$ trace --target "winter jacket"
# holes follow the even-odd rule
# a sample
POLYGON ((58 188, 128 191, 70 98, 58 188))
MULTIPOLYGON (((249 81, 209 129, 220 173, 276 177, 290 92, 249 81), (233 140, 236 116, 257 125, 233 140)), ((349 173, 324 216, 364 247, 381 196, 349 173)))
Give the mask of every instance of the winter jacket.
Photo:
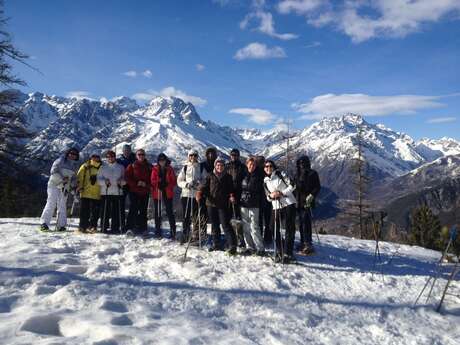
POLYGON ((272 202, 273 209, 280 209, 285 207, 296 203, 295 197, 293 193, 294 189, 292 182, 285 172, 277 170, 275 170, 271 175, 264 178, 264 187, 267 198, 267 200, 272 202), (276 191, 280 191, 283 195, 280 199, 276 200, 271 199, 269 194, 276 191))
POLYGON ((259 208, 261 204, 261 201, 264 195, 263 184, 263 177, 259 170, 255 169, 252 173, 248 173, 245 177, 242 182, 242 192, 240 202, 240 206, 248 208, 259 208))
POLYGON ((165 193, 168 199, 172 199, 174 195, 174 188, 176 185, 176 178, 175 173, 172 167, 168 163, 164 168, 162 172, 158 163, 152 168, 151 177, 151 181, 150 179, 152 195, 153 199, 159 199, 160 192, 165 193))
POLYGON ((246 165, 245 165, 239 160, 235 161, 232 161, 226 164, 226 172, 232 177, 234 192, 235 190, 235 196, 237 200, 237 202, 239 202, 241 195, 242 189, 241 187, 242 181, 247 174, 248 173, 246 165))
POLYGON ((232 178, 228 173, 224 173, 220 178, 213 172, 207 176, 204 183, 199 189, 202 194, 206 197, 206 204, 208 207, 227 208, 229 203, 229 199, 230 195, 234 195, 234 191, 232 178))
POLYGON ((187 162, 181 170, 178 176, 177 181, 178 186, 182 189, 181 193, 181 197, 190 197, 194 198, 197 191, 201 183, 205 178, 207 174, 206 171, 202 170, 200 164, 198 163, 187 162))
POLYGON ((145 196, 149 194, 150 186, 151 164, 146 160, 142 161, 137 160, 128 166, 125 171, 125 179, 129 187, 130 192, 132 192, 140 196, 145 196), (146 186, 140 186, 137 184, 141 181, 144 182, 146 186))
POLYGON ((308 195, 311 194, 316 198, 320 191, 321 187, 319 178, 318 173, 314 170, 310 169, 302 171, 298 166, 295 181, 295 187, 296 185, 295 194, 298 208, 304 208, 305 204, 305 200, 308 195))
POLYGON ((80 197, 85 198, 99 200, 100 198, 100 187, 97 181, 97 176, 101 163, 90 160, 82 164, 77 174, 78 185, 80 188, 80 197))
POLYGON ((75 170, 76 172, 78 162, 67 158, 67 153, 60 157, 53 162, 50 172, 50 177, 48 182, 48 186, 57 187, 63 187, 64 185, 63 181, 66 176, 68 180, 68 182, 64 184, 66 188, 69 189, 76 186, 76 181, 75 170))
POLYGON ((125 170, 122 164, 115 162, 113 163, 107 163, 103 164, 99 170, 97 177, 98 183, 100 185, 101 195, 123 195, 121 188, 126 183, 124 178, 125 170), (106 180, 110 181, 109 187, 107 187, 106 180))
POLYGON ((136 157, 134 153, 131 153, 127 159, 124 155, 122 155, 115 161, 120 164, 126 169, 128 166, 136 161, 136 157))

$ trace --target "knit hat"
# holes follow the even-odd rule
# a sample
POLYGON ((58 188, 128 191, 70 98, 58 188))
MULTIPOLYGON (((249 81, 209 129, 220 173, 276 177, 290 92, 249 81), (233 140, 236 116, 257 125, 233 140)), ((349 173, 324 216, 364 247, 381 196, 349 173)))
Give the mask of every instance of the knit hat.
POLYGON ((193 149, 190 149, 188 152, 188 156, 194 155, 198 156, 198 151, 193 149))
POLYGON ((240 156, 240 151, 238 149, 234 148, 233 148, 230 153, 230 155, 235 155, 240 156))
POLYGON ((161 153, 158 155, 157 162, 160 162, 158 161, 163 160, 168 161, 168 160, 167 156, 163 153, 161 153))
POLYGON ((122 149, 123 151, 127 150, 131 151, 131 145, 127 144, 123 145, 122 149))
POLYGON ((214 162, 214 166, 215 168, 217 164, 220 163, 224 164, 224 166, 226 162, 225 159, 221 158, 223 157, 218 157, 214 162))

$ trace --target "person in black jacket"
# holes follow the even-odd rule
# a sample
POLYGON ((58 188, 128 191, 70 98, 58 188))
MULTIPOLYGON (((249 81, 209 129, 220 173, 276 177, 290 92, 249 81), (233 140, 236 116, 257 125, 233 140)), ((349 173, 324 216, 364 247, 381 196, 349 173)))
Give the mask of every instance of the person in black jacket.
MULTIPOLYGON (((122 165, 126 171, 128 166, 136 161, 136 155, 132 151, 130 144, 124 144, 122 150, 122 155, 117 158, 116 162, 122 165)), ((125 227, 126 222, 125 221, 126 217, 125 213, 126 203, 126 199, 129 194, 129 188, 126 183, 122 188, 123 193, 123 197, 121 199, 121 207, 120 205, 121 213, 121 228, 124 233, 125 227)))
MULTIPOLYGON (((233 185, 236 200, 234 204, 229 206, 229 212, 237 219, 241 219, 240 201, 241 197, 242 189, 242 181, 247 174, 247 169, 245 165, 241 162, 240 157, 240 153, 238 149, 235 148, 230 151, 230 161, 226 165, 226 170, 228 174, 232 177, 233 185)), ((244 239, 243 230, 241 226, 237 224, 237 229, 234 230, 237 232, 238 242, 238 247, 245 247, 244 239)))
POLYGON ((299 219, 300 245, 299 251, 306 255, 314 253, 314 248, 312 242, 312 229, 311 210, 315 205, 315 200, 321 189, 320 182, 318 174, 315 170, 311 169, 311 165, 308 156, 304 155, 297 160, 296 164, 297 168, 295 181, 296 187, 295 193, 296 195, 299 219))
POLYGON ((221 250, 220 241, 220 224, 223 227, 227 244, 227 253, 231 255, 235 255, 237 242, 235 233, 230 224, 229 202, 233 204, 236 200, 234 194, 234 190, 231 176, 225 172, 225 161, 220 158, 216 158, 214 165, 214 169, 212 173, 208 175, 196 194, 196 199, 199 203, 202 197, 206 197, 206 204, 208 208, 208 214, 211 221, 212 229, 212 236, 213 244, 209 250, 221 250))
MULTIPOLYGON (((273 239, 273 235, 272 230, 270 225, 271 219, 272 209, 272 205, 263 195, 261 198, 261 204, 259 210, 259 224, 260 232, 263 236, 264 242, 267 246, 268 245, 272 244, 273 239)), ((264 167, 265 161, 265 157, 260 155, 256 157, 256 162, 257 168, 262 176, 262 180, 265 176, 264 167)))
POLYGON ((241 214, 243 225, 244 237, 247 247, 245 254, 249 255, 255 253, 261 256, 265 254, 264 244, 259 227, 259 212, 261 204, 261 200, 265 195, 263 187, 263 176, 259 169, 256 168, 255 158, 251 157, 246 160, 246 165, 248 172, 242 181, 242 190, 240 202, 241 206, 241 214))

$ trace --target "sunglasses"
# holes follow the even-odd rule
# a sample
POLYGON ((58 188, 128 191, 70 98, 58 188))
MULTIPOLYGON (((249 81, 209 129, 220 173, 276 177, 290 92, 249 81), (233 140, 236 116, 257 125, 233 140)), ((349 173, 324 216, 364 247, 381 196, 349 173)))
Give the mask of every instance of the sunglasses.
POLYGON ((79 154, 76 152, 69 152, 69 155, 73 155, 77 156, 79 154))
POLYGON ((273 168, 273 165, 269 164, 271 165, 265 165, 264 168, 273 168))
POLYGON ((145 156, 145 153, 138 153, 137 156, 145 156))
POLYGON ((199 155, 197 154, 190 154, 189 157, 196 157, 199 155))
POLYGON ((110 158, 115 158, 115 155, 108 155, 105 157, 110 158))

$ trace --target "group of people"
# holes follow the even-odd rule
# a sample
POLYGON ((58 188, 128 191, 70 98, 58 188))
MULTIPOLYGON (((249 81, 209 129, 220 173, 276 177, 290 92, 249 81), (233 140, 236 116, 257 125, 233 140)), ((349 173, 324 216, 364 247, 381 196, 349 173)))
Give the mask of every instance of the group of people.
POLYGON ((202 228, 206 229, 208 221, 211 225, 211 243, 209 250, 226 250, 228 254, 235 255, 239 246, 243 254, 265 255, 265 246, 273 244, 276 262, 289 262, 294 260, 294 242, 297 217, 299 226, 300 238, 299 252, 307 255, 313 253, 311 211, 321 187, 317 172, 311 168, 309 158, 305 155, 296 160, 296 172, 294 178, 290 178, 286 172, 280 170, 272 160, 265 160, 263 156, 251 156, 243 163, 238 149, 231 150, 229 162, 219 156, 215 147, 206 149, 204 160, 200 162, 197 150, 189 150, 185 164, 178 171, 178 177, 165 153, 160 153, 155 164, 148 162, 144 149, 137 149, 134 155, 129 145, 125 145, 121 156, 117 160, 115 152, 110 150, 105 153, 106 162, 102 163, 100 155, 94 154, 76 171, 79 153, 74 147, 53 163, 48 184, 48 199, 41 217, 41 231, 48 231, 53 213, 57 207, 56 231, 66 231, 66 203, 68 193, 75 191, 80 195, 80 216, 79 231, 85 233, 96 233, 99 217, 101 232, 114 234, 141 235, 148 233, 147 214, 149 197, 153 203, 155 225, 154 236, 161 237, 161 214, 164 207, 170 226, 170 238, 176 241, 176 222, 173 204, 176 186, 182 190, 180 195, 183 217, 180 243, 200 243, 202 228), (129 212, 125 218, 125 202, 129 197, 129 212), (225 236, 225 245, 221 240, 221 227, 225 236), (282 227, 286 230, 282 236, 282 227))

